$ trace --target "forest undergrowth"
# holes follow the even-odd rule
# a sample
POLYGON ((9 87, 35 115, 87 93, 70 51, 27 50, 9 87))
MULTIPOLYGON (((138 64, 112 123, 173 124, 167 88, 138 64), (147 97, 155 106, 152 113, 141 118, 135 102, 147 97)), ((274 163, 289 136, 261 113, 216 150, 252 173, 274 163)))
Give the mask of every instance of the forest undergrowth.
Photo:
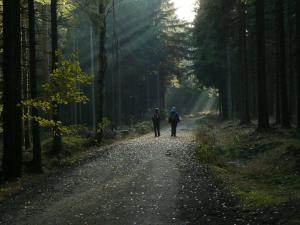
POLYGON ((273 127, 270 132, 257 132, 254 124, 247 126, 241 126, 238 121, 228 121, 222 122, 215 116, 209 116, 198 121, 199 127, 196 133, 198 144, 196 151, 196 157, 202 163, 206 163, 218 177, 222 179, 224 183, 241 201, 241 206, 246 210, 256 210, 260 212, 260 216, 279 217, 285 218, 285 222, 280 224, 299 224, 300 220, 298 212, 299 212, 300 184, 300 141, 299 136, 295 130, 286 130, 273 127))

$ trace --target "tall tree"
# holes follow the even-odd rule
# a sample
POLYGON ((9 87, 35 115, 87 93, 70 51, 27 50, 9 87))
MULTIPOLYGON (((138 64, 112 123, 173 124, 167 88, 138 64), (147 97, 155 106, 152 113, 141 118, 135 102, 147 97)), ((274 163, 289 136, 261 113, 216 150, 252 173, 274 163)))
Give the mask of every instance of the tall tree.
POLYGON ((238 0, 237 5, 238 3, 238 7, 239 29, 239 39, 240 61, 240 65, 242 93, 242 104, 241 120, 241 124, 248 124, 252 121, 250 121, 249 105, 249 93, 248 74, 248 70, 247 65, 248 67, 247 56, 246 35, 246 17, 245 12, 246 14, 245 4, 242 0, 238 0))
MULTIPOLYGON (((105 0, 100 0, 99 9, 100 21, 101 21, 100 25, 99 46, 99 65, 98 86, 98 107, 97 120, 97 124, 101 124, 103 120, 104 108, 104 81, 107 68, 106 44, 106 17, 105 13, 106 5, 105 0)), ((101 127, 97 126, 97 131, 96 138, 98 142, 102 142, 102 136, 103 131, 101 127)))
POLYGON ((285 39, 284 18, 284 1, 282 0, 276 0, 276 7, 277 29, 277 61, 277 65, 278 67, 277 72, 279 73, 280 95, 281 118, 281 125, 286 128, 290 128, 290 120, 288 102, 287 82, 286 67, 285 69, 286 64, 285 39))
POLYGON ((265 1, 263 0, 256 0, 256 23, 257 45, 257 59, 258 93, 258 130, 262 130, 269 129, 269 121, 268 102, 266 88, 266 64, 265 59, 266 61, 265 52, 265 15, 264 8, 265 1))
POLYGON ((3 77, 4 81, 3 98, 3 165, 3 170, 5 178, 14 178, 21 175, 22 163, 22 112, 21 107, 17 105, 21 103, 21 55, 20 50, 21 46, 20 39, 20 0, 4 0, 3 3, 3 77))
MULTIPOLYGON (((56 69, 57 65, 58 58, 57 54, 58 46, 58 33, 57 12, 57 0, 51 0, 51 31, 52 51, 52 71, 56 69)), ((62 138, 59 129, 54 129, 53 140, 52 152, 57 155, 62 149, 62 138)), ((53 121, 57 124, 58 124, 60 115, 60 108, 58 103, 57 102, 53 102, 54 109, 53 114, 53 121)))
POLYGON ((300 0, 296 0, 296 35, 297 55, 297 128, 300 132, 300 0))
POLYGON ((220 45, 222 54, 221 59, 222 57, 222 63, 221 68, 222 66, 223 80, 222 78, 219 86, 221 102, 222 110, 222 115, 223 119, 228 119, 229 115, 228 97, 228 68, 227 61, 228 53, 227 55, 228 39, 228 21, 230 9, 230 4, 227 3, 229 2, 225 0, 221 0, 220 5, 221 3, 221 22, 220 20, 221 27, 220 32, 221 30, 220 37, 221 35, 220 41, 220 45))
MULTIPOLYGON (((34 0, 28 0, 28 15, 29 21, 28 19, 29 25, 29 51, 30 79, 30 94, 32 99, 34 99, 38 97, 37 89, 37 85, 36 62, 36 48, 35 25, 35 7, 34 0)), ((32 131, 33 153, 33 158, 32 162, 34 170, 38 172, 42 170, 41 161, 41 151, 40 134, 39 125, 36 120, 32 120, 31 124, 32 128, 31 131, 32 131)), ((38 117, 38 111, 37 109, 33 107, 31 113, 33 117, 38 117)))

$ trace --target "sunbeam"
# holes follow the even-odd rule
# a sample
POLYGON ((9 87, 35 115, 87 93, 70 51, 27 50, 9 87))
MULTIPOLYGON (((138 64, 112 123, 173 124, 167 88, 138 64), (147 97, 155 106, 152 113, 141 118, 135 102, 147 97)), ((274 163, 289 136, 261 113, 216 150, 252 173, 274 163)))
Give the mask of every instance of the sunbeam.
POLYGON ((176 9, 177 9, 177 14, 180 19, 185 20, 189 22, 191 22, 193 21, 195 17, 195 13, 194 8, 195 8, 196 0, 188 0, 182 1, 184 0, 172 0, 174 4, 176 9))

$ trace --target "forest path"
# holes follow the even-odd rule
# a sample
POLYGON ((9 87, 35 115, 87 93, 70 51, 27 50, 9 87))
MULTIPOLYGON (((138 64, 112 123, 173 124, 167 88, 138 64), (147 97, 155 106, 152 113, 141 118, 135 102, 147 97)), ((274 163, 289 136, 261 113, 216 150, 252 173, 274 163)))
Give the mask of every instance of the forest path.
POLYGON ((180 225, 189 224, 218 225, 223 224, 238 225, 253 224, 243 218, 236 207, 237 202, 219 183, 204 166, 198 164, 193 158, 193 151, 195 144, 193 138, 193 131, 196 127, 194 118, 180 124, 177 138, 171 138, 169 130, 163 130, 161 138, 155 138, 150 134, 134 139, 121 142, 108 147, 106 151, 99 149, 99 157, 72 170, 68 170, 60 174, 49 176, 44 183, 35 187, 28 188, 8 202, 0 205, 0 224, 11 225, 66 225, 70 224, 79 225, 161 225, 176 224, 180 225))

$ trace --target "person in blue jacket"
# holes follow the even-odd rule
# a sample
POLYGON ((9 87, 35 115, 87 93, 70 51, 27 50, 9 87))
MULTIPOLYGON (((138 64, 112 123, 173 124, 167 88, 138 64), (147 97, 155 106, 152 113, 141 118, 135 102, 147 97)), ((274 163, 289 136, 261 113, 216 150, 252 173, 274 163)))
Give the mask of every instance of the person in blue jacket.
POLYGON ((176 137, 177 124, 180 122, 179 114, 177 112, 175 107, 172 107, 172 108, 169 115, 169 119, 168 121, 171 125, 171 137, 176 137))

